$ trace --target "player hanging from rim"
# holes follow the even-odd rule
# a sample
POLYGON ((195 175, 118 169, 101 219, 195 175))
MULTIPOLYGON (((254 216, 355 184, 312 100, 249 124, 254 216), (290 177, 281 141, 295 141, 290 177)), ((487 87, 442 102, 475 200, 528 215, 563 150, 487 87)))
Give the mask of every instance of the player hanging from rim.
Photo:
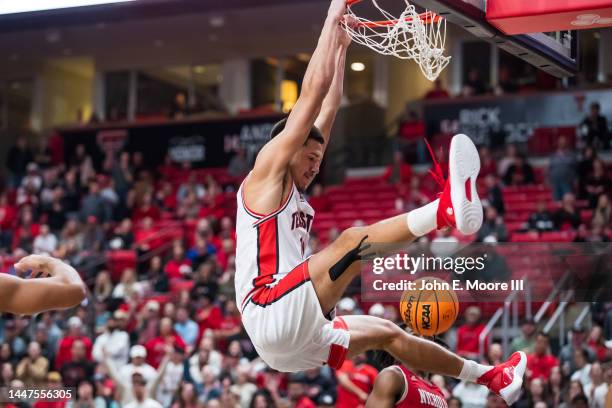
MULTIPOLYGON (((375 357, 381 367, 384 367, 377 376, 372 390, 366 402, 365 408, 427 408, 431 407, 438 408, 448 408, 443 392, 438 386, 431 382, 428 373, 410 368, 404 363, 398 362, 388 353, 384 351, 378 351, 375 357)), ((437 339, 432 340, 446 348, 445 344, 437 339)))
POLYGON ((24 274, 31 270, 31 279, 26 279, 5 273, 0 273, 0 312, 4 312, 16 314, 31 315, 45 311, 69 308, 78 305, 86 297, 86 288, 77 271, 67 264, 58 259, 43 255, 30 255, 23 258, 13 266, 18 274, 24 274))
POLYGON ((431 342, 409 335, 390 321, 370 316, 347 316, 333 318, 333 311, 349 283, 359 274, 360 266, 358 261, 369 246, 366 242, 381 243, 409 242, 438 228, 453 227, 465 234, 475 233, 482 224, 482 207, 476 191, 476 180, 480 167, 478 152, 466 135, 455 135, 450 146, 449 179, 445 181, 437 164, 437 181, 444 183, 440 198, 423 207, 368 226, 348 228, 330 246, 307 258, 304 254, 315 213, 302 195, 317 174, 341 98, 347 46, 352 42, 340 24, 354 24, 344 16, 346 9, 345 0, 333 0, 303 80, 301 94, 287 119, 278 123, 271 132, 271 139, 259 152, 253 169, 238 190, 236 272, 235 281, 237 302, 241 311, 243 324, 260 357, 274 369, 286 372, 300 371, 327 364, 338 369, 346 357, 374 349, 383 349, 415 369, 457 378, 486 385, 510 404, 519 397, 526 361, 525 353, 515 353, 506 363, 493 367, 466 360, 431 342))

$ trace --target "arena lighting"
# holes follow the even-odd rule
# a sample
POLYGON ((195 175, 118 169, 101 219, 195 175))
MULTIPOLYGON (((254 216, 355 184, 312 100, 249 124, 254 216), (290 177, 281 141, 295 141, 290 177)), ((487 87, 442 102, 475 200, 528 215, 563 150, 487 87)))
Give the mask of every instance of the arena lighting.
POLYGON ((120 3, 136 1, 137 0, 22 0, 18 1, 8 0, 0 0, 0 15, 48 10, 77 7, 97 5, 116 3, 120 3))
POLYGON ((365 64, 361 62, 352 62, 350 66, 352 71, 359 72, 364 71, 365 69, 365 64))

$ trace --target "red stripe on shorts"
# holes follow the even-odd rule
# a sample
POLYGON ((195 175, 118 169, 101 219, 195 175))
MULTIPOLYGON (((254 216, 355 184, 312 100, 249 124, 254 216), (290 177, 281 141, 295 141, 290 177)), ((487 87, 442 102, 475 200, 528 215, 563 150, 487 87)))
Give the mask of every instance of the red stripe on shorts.
POLYGON ((257 289, 251 299, 256 304, 260 306, 266 306, 271 304, 278 300, 285 295, 303 284, 310 279, 308 269, 308 261, 304 261, 277 282, 277 284, 271 287, 267 286, 257 289))
MULTIPOLYGON (((341 345, 337 344, 331 344, 329 356, 327 362, 329 366, 335 369, 340 369, 344 362, 346 358, 348 350, 347 348, 341 345)), ((348 327, 346 323, 342 317, 336 317, 333 321, 333 328, 348 331, 348 327)))

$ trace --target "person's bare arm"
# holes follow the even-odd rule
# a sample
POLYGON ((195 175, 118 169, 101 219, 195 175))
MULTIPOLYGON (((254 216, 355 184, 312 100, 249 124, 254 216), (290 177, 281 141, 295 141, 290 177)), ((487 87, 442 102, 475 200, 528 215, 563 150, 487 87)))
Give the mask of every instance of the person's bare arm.
POLYGON ((398 400, 398 398, 404 392, 405 382, 402 375, 396 369, 384 369, 376 378, 373 389, 366 402, 366 408, 390 408, 394 407, 398 400))
MULTIPOLYGON (((333 80, 329 90, 322 104, 321 110, 315 122, 315 126, 319 129, 325 140, 325 147, 327 147, 332 127, 338 110, 342 100, 345 68, 346 56, 347 49, 351 42, 351 38, 344 30, 340 35, 336 52, 336 65, 333 80)), ((351 20, 346 23, 351 25, 351 20)))
POLYGON ((288 117, 284 129, 264 146, 257 156, 253 170, 245 186, 246 192, 249 197, 249 206, 258 212, 268 213, 276 209, 282 198, 284 178, 287 171, 287 167, 292 157, 304 144, 320 112, 322 103, 329 91, 336 69, 336 52, 343 30, 340 24, 346 9, 345 0, 332 0, 318 43, 309 63, 303 79, 301 93, 296 103, 288 117))
POLYGON ((338 370, 337 375, 338 382, 341 386, 357 396, 361 401, 366 400, 368 394, 351 381, 348 374, 338 370))
POLYGON ((67 264, 58 259, 41 255, 31 255, 23 258, 15 265, 15 270, 19 273, 24 273, 28 270, 32 270, 32 276, 43 276, 39 278, 25 279, 7 274, 0 274, 0 311, 16 314, 30 315, 50 310, 65 309, 78 305, 86 297, 86 288, 77 271, 67 264))

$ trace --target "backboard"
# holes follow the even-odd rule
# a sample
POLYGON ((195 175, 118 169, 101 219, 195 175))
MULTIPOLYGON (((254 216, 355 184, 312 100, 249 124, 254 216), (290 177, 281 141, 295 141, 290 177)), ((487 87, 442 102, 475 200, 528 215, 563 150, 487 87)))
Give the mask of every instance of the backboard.
POLYGON ((516 56, 544 71, 556 77, 565 77, 572 76, 578 72, 577 49, 578 35, 576 31, 568 31, 544 33, 535 33, 515 35, 508 35, 488 22, 486 16, 486 0, 413 0, 412 2, 445 18, 449 22, 462 27, 473 35, 496 45, 507 52, 516 56))

